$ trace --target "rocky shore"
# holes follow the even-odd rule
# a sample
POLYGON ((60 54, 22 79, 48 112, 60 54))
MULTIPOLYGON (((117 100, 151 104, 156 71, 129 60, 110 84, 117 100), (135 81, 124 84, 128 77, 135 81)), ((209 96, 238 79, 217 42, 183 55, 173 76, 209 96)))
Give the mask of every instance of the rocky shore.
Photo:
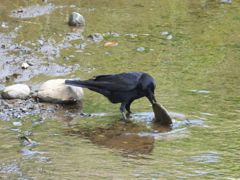
MULTIPOLYGON (((92 33, 86 38, 81 34, 84 32, 85 24, 85 20, 83 16, 76 12, 74 12, 70 15, 68 24, 76 28, 62 36, 63 40, 57 43, 53 38, 46 39, 43 35, 34 41, 23 41, 20 43, 14 43, 14 39, 18 38, 19 29, 24 28, 21 26, 15 27, 12 31, 7 23, 2 21, 2 27, 10 30, 5 33, 0 33, 0 65, 1 69, 0 80, 0 121, 8 121, 16 119, 20 119, 21 120, 30 116, 37 116, 41 120, 48 117, 61 115, 61 117, 67 114, 69 116, 73 116, 77 114, 81 114, 82 105, 80 100, 83 98, 84 94, 82 88, 78 87, 68 86, 64 84, 65 79, 54 79, 54 77, 62 76, 62 77, 79 69, 80 65, 76 64, 71 65, 61 64, 54 62, 57 58, 61 57, 61 50, 73 45, 67 42, 80 39, 86 42, 78 45, 76 43, 74 48, 83 50, 88 42, 93 43, 98 43, 103 40, 103 36, 99 33, 92 33), (48 77, 52 77, 53 78, 40 84, 32 84, 29 80, 40 74, 44 74, 48 77), (74 107, 68 105, 72 103, 74 107)), ((34 17, 49 13, 55 9, 62 8, 49 3, 48 5, 41 5, 31 6, 14 10, 9 16, 15 18, 21 19, 34 17)), ((68 57, 62 57, 67 60, 68 57)))
POLYGON ((1 120, 11 120, 12 118, 16 119, 20 119, 24 118, 28 116, 33 116, 37 114, 54 113, 61 109, 63 104, 76 104, 83 98, 84 94, 82 88, 78 87, 68 86, 64 84, 65 79, 54 79, 44 82, 39 90, 31 93, 30 87, 25 84, 16 84, 9 86, 5 87, 2 92, 2 97, 0 100, 0 112, 1 120))

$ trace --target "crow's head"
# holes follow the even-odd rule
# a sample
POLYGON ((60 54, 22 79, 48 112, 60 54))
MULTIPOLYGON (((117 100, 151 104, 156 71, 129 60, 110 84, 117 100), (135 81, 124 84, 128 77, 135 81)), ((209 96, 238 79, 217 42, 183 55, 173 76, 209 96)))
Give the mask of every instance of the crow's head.
POLYGON ((144 73, 141 78, 140 82, 141 82, 142 89, 144 94, 144 96, 146 96, 152 104, 156 103, 156 100, 154 95, 154 91, 156 87, 156 84, 153 78, 149 75, 144 73))
POLYGON ((153 82, 149 84, 147 91, 146 96, 149 100, 151 103, 152 104, 156 103, 157 102, 154 95, 154 91, 156 86, 155 82, 153 82))

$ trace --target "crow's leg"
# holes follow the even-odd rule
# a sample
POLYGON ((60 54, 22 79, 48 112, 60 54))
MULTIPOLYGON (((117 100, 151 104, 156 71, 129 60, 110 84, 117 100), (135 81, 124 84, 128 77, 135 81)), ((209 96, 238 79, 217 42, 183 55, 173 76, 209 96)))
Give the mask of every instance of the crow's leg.
POLYGON ((126 122, 128 122, 125 114, 124 113, 125 108, 127 103, 125 102, 123 102, 120 107, 120 111, 123 117, 123 120, 126 122))
POLYGON ((129 102, 128 102, 125 107, 126 110, 130 113, 132 113, 131 109, 130 111, 130 106, 133 101, 133 100, 129 102))

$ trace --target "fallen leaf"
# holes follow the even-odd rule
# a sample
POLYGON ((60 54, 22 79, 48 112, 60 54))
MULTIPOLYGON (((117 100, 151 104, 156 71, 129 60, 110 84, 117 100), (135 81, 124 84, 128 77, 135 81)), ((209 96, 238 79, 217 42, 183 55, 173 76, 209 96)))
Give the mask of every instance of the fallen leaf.
POLYGON ((117 46, 119 44, 116 42, 108 42, 104 44, 104 47, 113 46, 117 46))

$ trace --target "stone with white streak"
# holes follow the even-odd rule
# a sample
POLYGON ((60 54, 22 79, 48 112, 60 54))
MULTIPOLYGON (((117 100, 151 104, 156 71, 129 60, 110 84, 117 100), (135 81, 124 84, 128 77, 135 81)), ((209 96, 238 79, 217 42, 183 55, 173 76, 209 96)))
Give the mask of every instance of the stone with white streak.
POLYGON ((63 103, 76 102, 82 99, 84 95, 82 88, 80 87, 69 86, 64 83, 66 79, 51 79, 53 80, 46 81, 40 88, 38 92, 38 99, 39 97, 40 101, 54 103, 63 103))

